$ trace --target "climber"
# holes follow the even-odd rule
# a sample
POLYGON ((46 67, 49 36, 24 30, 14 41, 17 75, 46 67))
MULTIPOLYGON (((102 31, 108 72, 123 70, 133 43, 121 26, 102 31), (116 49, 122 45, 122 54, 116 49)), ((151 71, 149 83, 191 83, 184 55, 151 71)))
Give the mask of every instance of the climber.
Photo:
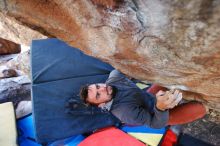
POLYGON ((148 93, 138 88, 135 83, 134 83, 124 75, 117 70, 113 70, 110 74, 109 77, 105 83, 101 83, 86 85, 82 87, 80 91, 80 95, 84 102, 87 104, 95 105, 103 109, 111 112, 115 116, 123 123, 130 125, 147 125, 153 128, 161 128, 167 125, 172 125, 188 123, 203 117, 206 113, 205 107, 201 103, 197 102, 191 102, 180 104, 182 97, 182 93, 178 90, 174 90, 166 91, 166 89, 155 85, 151 86, 148 90, 148 93))

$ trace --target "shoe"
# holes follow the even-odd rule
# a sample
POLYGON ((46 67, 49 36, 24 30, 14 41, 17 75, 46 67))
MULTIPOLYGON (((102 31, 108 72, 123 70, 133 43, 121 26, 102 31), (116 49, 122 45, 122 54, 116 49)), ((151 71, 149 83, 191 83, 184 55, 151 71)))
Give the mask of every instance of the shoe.
POLYGON ((169 118, 168 125, 173 125, 184 124, 192 122, 205 116, 206 112, 205 106, 201 103, 197 102, 192 101, 194 102, 190 102, 183 104, 182 104, 170 110, 169 111, 169 118))
POLYGON ((167 91, 168 89, 164 87, 154 84, 146 90, 148 91, 146 92, 152 93, 150 94, 156 95, 157 92, 161 90, 163 91, 167 91))

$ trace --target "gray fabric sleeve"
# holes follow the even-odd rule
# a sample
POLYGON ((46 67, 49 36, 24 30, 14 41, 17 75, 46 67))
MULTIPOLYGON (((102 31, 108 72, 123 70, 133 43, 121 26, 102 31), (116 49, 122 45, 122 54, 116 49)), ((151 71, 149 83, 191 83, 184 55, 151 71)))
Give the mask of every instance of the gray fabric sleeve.
POLYGON ((112 71, 111 72, 109 76, 109 78, 116 78, 120 77, 124 77, 126 76, 117 70, 115 69, 112 71))
POLYGON ((156 127, 154 128, 161 127, 162 124, 162 127, 166 126, 167 123, 169 118, 169 113, 168 109, 167 111, 162 111, 156 108, 156 104, 157 100, 155 96, 156 95, 151 94, 147 92, 143 93, 148 96, 146 97, 148 98, 141 96, 142 98, 142 106, 145 110, 148 109, 146 112, 150 112, 148 113, 151 115, 148 117, 152 118, 150 120, 150 124, 148 125, 153 125, 150 127, 156 127), (150 109, 151 109, 151 111, 149 111, 150 109), (152 114, 150 114, 150 113, 154 113, 152 114))
POLYGON ((117 117, 124 123, 126 124, 137 125, 146 125, 153 128, 161 128, 165 126, 166 126, 168 119, 169 112, 167 111, 160 111, 155 108, 157 107, 154 107, 154 114, 148 113, 150 112, 142 107, 135 106, 137 107, 131 106, 127 106, 125 107, 121 107, 120 109, 116 109, 121 111, 122 112, 117 112, 113 110, 112 113, 117 117), (124 114, 119 115, 117 114, 122 113, 124 114))
POLYGON ((110 72, 112 73, 110 73, 108 78, 106 82, 107 83, 113 82, 123 79, 127 78, 125 76, 125 75, 118 71, 119 70, 114 69, 114 70, 110 72))
MULTIPOLYGON (((169 112, 167 111, 158 111, 160 110, 156 109, 155 102, 156 104, 155 98, 154 96, 149 94, 147 99, 144 95, 141 101, 142 103, 143 104, 128 103, 124 103, 123 106, 119 106, 116 108, 114 108, 110 111, 123 122, 127 124, 136 125, 148 125, 149 127, 156 128, 161 128, 165 126, 166 126, 169 116, 169 112)), ((117 81, 128 82, 128 79, 126 81, 126 76, 121 73, 117 70, 113 70, 110 74, 108 80, 105 82, 108 83, 117 81)), ((129 80, 131 83, 132 81, 129 80)))
POLYGON ((152 127, 157 128, 161 128, 165 126, 167 126, 167 125, 169 118, 169 110, 163 111, 158 110, 156 107, 156 104, 154 107, 154 116, 152 118, 152 122, 154 123, 151 123, 152 127))

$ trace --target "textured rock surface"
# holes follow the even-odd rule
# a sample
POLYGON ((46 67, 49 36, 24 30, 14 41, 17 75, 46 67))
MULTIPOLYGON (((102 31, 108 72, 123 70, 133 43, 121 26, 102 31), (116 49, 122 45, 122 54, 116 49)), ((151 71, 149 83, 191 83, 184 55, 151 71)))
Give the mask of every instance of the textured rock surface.
POLYGON ((20 77, 9 78, 1 79, 0 82, 0 103, 8 101, 12 101, 16 106, 20 101, 26 100, 30 100, 31 99, 30 90, 31 86, 30 85, 30 81, 28 77, 26 76, 18 76, 20 77))
POLYGON ((211 117, 207 115, 202 119, 198 120, 188 124, 184 125, 183 129, 183 133, 189 134, 190 135, 196 138, 211 144, 214 146, 219 146, 220 140, 220 124, 215 123, 211 122, 211 117))
POLYGON ((25 116, 31 113, 32 111, 32 105, 31 101, 22 101, 18 103, 16 110, 16 114, 15 114, 17 119, 25 116))
POLYGON ((156 0, 152 1, 148 0, 126 0, 122 1, 112 0, 108 2, 105 0, 85 0, 79 1, 65 0, 67 1, 53 0, 45 1, 39 0, 30 1, 22 0, 6 0, 0 2, 0 11, 6 15, 14 18, 23 24, 41 32, 55 36, 93 56, 97 57, 109 63, 127 75, 140 79, 158 83, 167 86, 175 87, 192 92, 201 94, 202 100, 208 102, 209 106, 220 112, 219 102, 220 102, 220 21, 220 1, 216 0, 194 0, 178 1, 166 0, 162 1, 156 0))
MULTIPOLYGON (((17 23, 19 22, 12 18, 8 18, 8 16, 7 16, 2 13, 0 13, 0 37, 5 39, 10 40, 19 44, 23 44, 28 46, 30 45, 32 40, 35 39, 40 39, 47 38, 47 37, 36 31, 35 31, 28 27, 17 23)), ((1 4, 3 1, 0 2, 1 4)), ((33 26, 32 28, 34 28, 33 26)))
POLYGON ((0 55, 0 65, 4 65, 6 63, 10 60, 16 57, 18 54, 12 54, 8 55, 0 55))
POLYGON ((5 66, 0 66, 0 79, 4 78, 17 77, 18 76, 17 72, 13 69, 11 69, 5 66))
POLYGON ((20 45, 4 39, 0 38, 0 55, 12 54, 19 53, 20 53, 21 49, 21 46, 20 45))
POLYGON ((18 74, 21 75, 26 75, 30 76, 30 50, 27 51, 19 54, 18 55, 9 61, 5 64, 8 68, 12 69, 17 70, 18 74))

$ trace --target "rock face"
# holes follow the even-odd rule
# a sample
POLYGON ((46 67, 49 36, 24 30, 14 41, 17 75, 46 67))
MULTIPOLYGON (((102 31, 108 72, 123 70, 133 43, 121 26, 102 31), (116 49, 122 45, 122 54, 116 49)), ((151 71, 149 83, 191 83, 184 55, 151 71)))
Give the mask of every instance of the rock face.
POLYGON ((14 53, 13 56, 9 55, 3 56, 5 57, 0 57, 0 79, 2 78, 6 78, 19 76, 22 75, 26 75, 30 76, 30 50, 23 52, 15 55, 14 53))
POLYGON ((17 119, 25 116, 31 113, 32 111, 32 105, 31 101, 22 101, 18 103, 16 110, 16 114, 15 114, 17 119))
POLYGON ((5 66, 0 66, 0 79, 4 78, 17 77, 18 76, 17 72, 13 69, 11 69, 5 66))
POLYGON ((22 24, 28 26, 33 29, 54 36, 63 40, 73 46, 79 48, 88 54, 99 58, 111 64, 116 68, 128 75, 139 79, 161 84, 165 86, 174 87, 192 92, 199 93, 203 100, 211 104, 213 109, 220 111, 220 107, 218 105, 220 101, 220 7, 220 1, 214 0, 193 0, 181 1, 163 0, 165 1, 156 0, 152 1, 148 0, 89 0, 77 1, 67 0, 63 1, 57 0, 44 1, 40 0, 29 1, 23 0, 8 0, 0 2, 0 11, 6 15, 14 18, 22 24))
POLYGON ((18 74, 21 75, 26 75, 30 76, 30 50, 27 51, 19 54, 18 55, 9 61, 5 64, 8 68, 15 70, 17 70, 18 74))
POLYGON ((20 76, 18 77, 9 78, 1 79, 0 82, 0 103, 8 101, 12 101, 16 106, 20 101, 26 100, 30 100, 31 98, 30 87, 31 89, 30 81, 28 77, 26 76, 20 76))
MULTIPOLYGON (((28 46, 30 45, 32 40, 35 39, 40 39, 47 38, 47 37, 38 32, 31 29, 26 26, 17 23, 19 22, 12 18, 10 18, 2 13, 0 13, 0 37, 3 38, 4 38, 13 42, 16 42, 18 44, 22 44, 28 46)), ((1 4, 3 1, 0 2, 1 4)))
POLYGON ((21 46, 20 45, 4 39, 0 38, 0 55, 12 54, 19 53, 20 53, 21 49, 21 46))
POLYGON ((8 55, 0 55, 0 66, 4 65, 6 63, 10 60, 16 57, 18 54, 12 54, 8 55))

